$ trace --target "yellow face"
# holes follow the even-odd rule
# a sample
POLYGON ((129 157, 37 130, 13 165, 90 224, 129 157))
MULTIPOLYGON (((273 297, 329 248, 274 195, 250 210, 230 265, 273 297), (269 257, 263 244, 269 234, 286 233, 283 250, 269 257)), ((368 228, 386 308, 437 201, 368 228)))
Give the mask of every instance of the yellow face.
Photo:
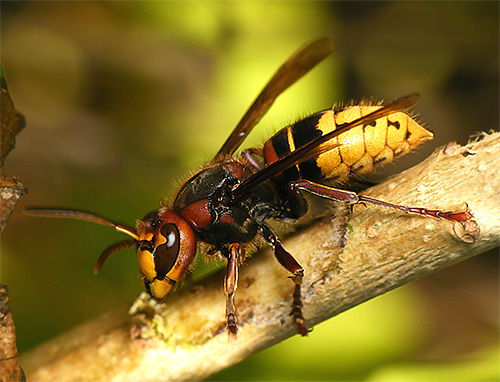
POLYGON ((137 254, 140 273, 146 287, 153 297, 157 299, 163 299, 187 271, 194 258, 196 250, 196 241, 193 230, 185 221, 176 214, 165 209, 160 209, 159 211, 148 214, 143 220, 138 222, 138 245, 137 254))

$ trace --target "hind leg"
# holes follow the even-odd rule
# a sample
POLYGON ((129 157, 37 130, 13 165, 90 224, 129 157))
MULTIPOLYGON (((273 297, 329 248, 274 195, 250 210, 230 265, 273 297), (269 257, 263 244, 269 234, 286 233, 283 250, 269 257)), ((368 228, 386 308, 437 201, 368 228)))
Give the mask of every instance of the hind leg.
POLYGON ((305 337, 308 333, 308 330, 306 326, 302 311, 301 286, 304 275, 304 270, 291 254, 285 250, 277 237, 268 226, 262 225, 261 228, 261 232, 266 241, 273 247, 275 256, 279 263, 292 274, 290 277, 294 283, 295 287, 293 295, 291 315, 293 318, 297 328, 298 333, 305 337))

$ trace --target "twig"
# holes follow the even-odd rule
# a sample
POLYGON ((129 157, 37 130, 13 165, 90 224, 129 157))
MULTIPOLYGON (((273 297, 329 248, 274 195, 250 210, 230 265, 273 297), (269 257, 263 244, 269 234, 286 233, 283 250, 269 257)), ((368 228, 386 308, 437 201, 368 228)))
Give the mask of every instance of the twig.
POLYGON ((19 357, 16 344, 16 330, 11 310, 9 304, 8 287, 4 284, 0 284, 0 382, 7 382, 24 381, 25 379, 24 373, 19 364, 19 357))
MULTIPOLYGON (((320 220, 282 242, 306 270, 303 288, 304 313, 309 327, 385 292, 500 245, 500 133, 493 133, 464 147, 455 144, 439 149, 422 163, 379 185, 368 190, 367 194, 390 202, 443 209, 461 209, 466 201, 482 233, 474 243, 469 244, 460 239, 449 222, 409 215, 375 207, 357 206, 349 216, 337 211, 334 219, 320 220)), ((128 307, 103 316, 39 347, 24 356, 21 361, 29 379, 38 381, 69 380, 111 381, 116 380, 200 380, 296 333, 289 314, 293 284, 277 263, 270 250, 265 249, 248 260, 247 266, 242 267, 236 299, 240 328, 237 341, 229 341, 224 329, 224 311, 223 274, 219 272, 207 279, 170 296, 165 304, 158 304, 143 295, 134 305, 132 314, 127 313, 128 307)))
MULTIPOLYGON (((26 380, 23 371, 20 367, 16 341, 16 331, 13 316, 9 304, 8 286, 0 283, 0 382, 8 381, 12 382, 26 380)), ((0 99, 0 118, 1 122, 0 131, 0 169, 4 164, 5 158, 15 145, 15 136, 25 127, 25 120, 23 116, 15 110, 14 105, 10 97, 3 70, 0 66, 0 86, 1 90, 0 99)), ((19 199, 29 191, 15 178, 8 178, 0 175, 0 233, 3 231, 19 199)))
MULTIPOLYGON (((0 108, 1 125, 0 130, 0 168, 3 167, 6 157, 15 145, 15 137, 25 126, 25 118, 15 109, 9 93, 3 70, 0 66, 1 97, 0 108)), ((15 178, 7 178, 2 175, 0 178, 0 233, 3 231, 19 199, 29 191, 15 178)))

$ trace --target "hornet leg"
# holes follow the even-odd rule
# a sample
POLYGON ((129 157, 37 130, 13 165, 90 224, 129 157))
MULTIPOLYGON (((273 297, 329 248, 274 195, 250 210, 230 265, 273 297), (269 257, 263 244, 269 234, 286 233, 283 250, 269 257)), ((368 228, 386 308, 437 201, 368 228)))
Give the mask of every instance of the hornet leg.
POLYGON ((295 321, 298 333, 305 337, 308 333, 308 330, 306 326, 302 311, 301 286, 304 274, 304 270, 291 254, 286 251, 277 237, 267 225, 261 225, 260 228, 264 238, 274 249, 275 256, 279 263, 293 275, 290 277, 295 284, 295 288, 294 290, 291 315, 295 321))
POLYGON ((395 209, 407 213, 411 213, 438 218, 446 219, 453 222, 466 223, 472 221, 472 215, 467 207, 465 211, 455 212, 451 211, 433 210, 420 207, 409 207, 390 203, 366 196, 360 195, 354 192, 330 187, 304 180, 290 182, 289 187, 293 190, 300 189, 305 190, 313 194, 336 201, 346 203, 351 205, 361 203, 368 203, 382 207, 395 209))
POLYGON ((238 262, 242 254, 242 249, 239 243, 232 243, 229 248, 228 260, 225 278, 225 282, 224 286, 225 292, 227 298, 226 303, 226 329, 230 338, 235 338, 238 330, 237 320, 234 302, 234 294, 237 288, 238 278, 238 262))

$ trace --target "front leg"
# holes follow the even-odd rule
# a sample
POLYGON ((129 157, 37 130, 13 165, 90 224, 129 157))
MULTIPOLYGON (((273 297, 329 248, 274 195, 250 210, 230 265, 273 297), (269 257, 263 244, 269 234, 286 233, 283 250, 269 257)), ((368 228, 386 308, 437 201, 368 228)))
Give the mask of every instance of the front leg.
POLYGON ((238 264, 244 252, 239 243, 232 243, 229 248, 228 259, 226 271, 224 288, 227 300, 226 301, 226 329, 230 338, 235 338, 238 331, 238 327, 234 301, 234 294, 237 288, 238 278, 238 264))

